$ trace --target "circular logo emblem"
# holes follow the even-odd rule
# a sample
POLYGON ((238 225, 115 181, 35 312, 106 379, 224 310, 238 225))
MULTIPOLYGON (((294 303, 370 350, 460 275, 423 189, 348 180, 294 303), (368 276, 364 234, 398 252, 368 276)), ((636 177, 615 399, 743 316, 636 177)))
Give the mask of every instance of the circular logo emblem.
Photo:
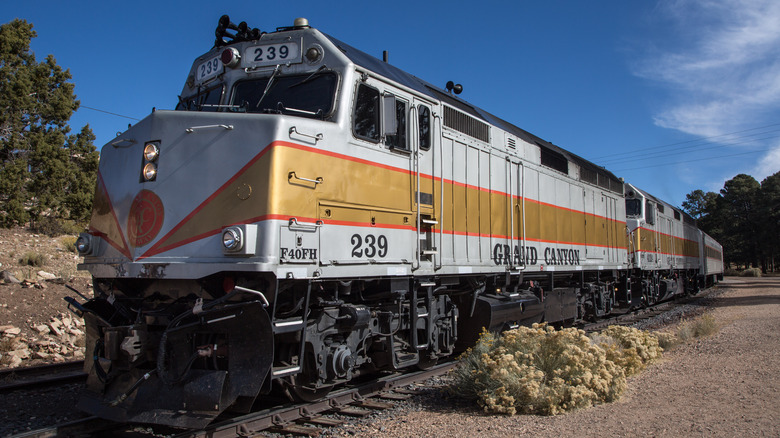
POLYGON ((153 240, 157 235, 162 227, 164 216, 164 209, 161 199, 154 193, 148 190, 142 190, 134 199, 131 206, 128 221, 128 233, 130 241, 136 248, 147 244, 153 240))

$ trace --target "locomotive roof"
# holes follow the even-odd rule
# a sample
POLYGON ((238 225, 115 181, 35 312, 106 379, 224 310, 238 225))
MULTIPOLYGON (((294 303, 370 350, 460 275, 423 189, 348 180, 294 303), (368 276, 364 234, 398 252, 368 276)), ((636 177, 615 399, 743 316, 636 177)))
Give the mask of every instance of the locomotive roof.
POLYGON ((622 186, 622 182, 610 171, 522 129, 449 93, 442 89, 407 72, 351 46, 338 39, 323 33, 337 47, 355 64, 399 83, 409 88, 446 103, 470 115, 502 129, 520 138, 528 143, 537 145, 541 148, 546 148, 564 156, 570 161, 589 171, 594 172, 607 178, 616 186, 622 186))

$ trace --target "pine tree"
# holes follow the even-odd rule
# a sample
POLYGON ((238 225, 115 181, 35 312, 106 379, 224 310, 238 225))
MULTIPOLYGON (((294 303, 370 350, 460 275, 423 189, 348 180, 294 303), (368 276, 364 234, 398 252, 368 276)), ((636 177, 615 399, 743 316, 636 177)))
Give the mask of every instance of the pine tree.
POLYGON ((39 63, 30 49, 31 40, 36 36, 32 24, 19 19, 0 25, 0 226, 10 226, 28 221, 34 223, 42 217, 84 220, 87 216, 94 186, 86 181, 93 181, 96 173, 98 156, 92 141, 96 139, 87 125, 79 134, 69 136, 70 128, 67 123, 74 111, 79 107, 69 71, 61 68, 51 54, 39 63))

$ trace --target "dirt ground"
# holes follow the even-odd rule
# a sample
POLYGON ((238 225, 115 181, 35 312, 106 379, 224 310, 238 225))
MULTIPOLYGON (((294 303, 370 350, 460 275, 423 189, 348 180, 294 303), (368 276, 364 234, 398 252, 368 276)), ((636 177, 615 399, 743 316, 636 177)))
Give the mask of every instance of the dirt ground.
POLYGON ((76 236, 62 236, 55 238, 32 233, 22 228, 0 229, 0 271, 3 275, 0 286, 0 367, 28 366, 57 361, 71 360, 83 358, 77 347, 84 344, 77 339, 83 336, 80 330, 68 333, 62 329, 62 321, 75 322, 76 317, 68 311, 64 297, 74 297, 83 302, 69 286, 88 296, 92 295, 91 281, 88 273, 76 270, 80 259, 74 250, 68 250, 68 241, 73 242, 76 236), (25 262, 34 259, 36 267, 25 262), (14 354, 22 359, 11 358, 14 354))
POLYGON ((710 337, 696 340, 664 354, 664 358, 629 380, 629 389, 618 402, 553 417, 486 415, 476 409, 445 402, 438 406, 427 403, 419 409, 396 413, 391 417, 375 419, 368 424, 351 425, 333 432, 334 436, 409 437, 515 437, 520 436, 543 437, 615 437, 636 436, 659 437, 697 436, 746 437, 780 437, 780 277, 754 279, 728 278, 720 285, 727 290, 715 299, 711 312, 720 325, 719 331, 710 337))

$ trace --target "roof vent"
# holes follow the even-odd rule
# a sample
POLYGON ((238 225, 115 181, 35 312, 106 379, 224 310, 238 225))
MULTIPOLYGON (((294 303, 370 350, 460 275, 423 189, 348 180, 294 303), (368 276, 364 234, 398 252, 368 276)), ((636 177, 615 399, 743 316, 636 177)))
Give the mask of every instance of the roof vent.
POLYGON ((294 21, 294 27, 297 28, 310 28, 309 24, 308 19, 304 18, 296 18, 294 21))

